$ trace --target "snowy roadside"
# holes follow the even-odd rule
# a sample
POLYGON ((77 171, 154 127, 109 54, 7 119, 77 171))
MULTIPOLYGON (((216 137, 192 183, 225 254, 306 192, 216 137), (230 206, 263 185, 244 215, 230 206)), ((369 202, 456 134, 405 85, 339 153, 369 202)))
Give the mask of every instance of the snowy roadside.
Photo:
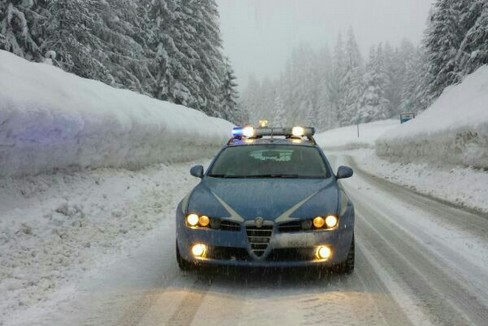
POLYGON ((29 62, 8 52, 0 50, 0 162, 0 177, 35 175, 63 169, 112 167, 138 169, 152 164, 163 163, 169 164, 194 160, 203 157, 210 157, 227 140, 234 125, 222 119, 210 117, 199 111, 125 90, 114 88, 100 82, 82 78, 49 65, 29 62))
POLYGON ((174 216, 175 204, 199 181, 188 174, 192 162, 167 166, 158 164, 136 172, 122 169, 102 169, 84 172, 50 174, 14 179, 2 179, 0 183, 0 204, 2 208, 0 222, 0 302, 0 326, 14 314, 47 300, 57 291, 74 286, 83 273, 109 263, 111 257, 129 247, 137 246, 144 237, 159 224, 174 216))
POLYGON ((328 151, 328 155, 349 155, 353 157, 359 167, 363 170, 369 173, 380 177, 392 182, 409 188, 423 194, 464 207, 488 214, 488 173, 481 170, 469 168, 444 165, 435 165, 431 163, 404 163, 392 162, 379 158, 375 153, 374 149, 359 149, 348 151, 328 151))

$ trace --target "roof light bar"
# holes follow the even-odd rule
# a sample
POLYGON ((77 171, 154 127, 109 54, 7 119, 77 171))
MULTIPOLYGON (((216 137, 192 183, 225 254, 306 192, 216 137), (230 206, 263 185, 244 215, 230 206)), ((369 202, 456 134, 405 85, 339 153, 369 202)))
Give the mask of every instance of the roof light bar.
POLYGON ((283 136, 304 137, 309 137, 315 135, 315 129, 312 127, 296 127, 292 128, 288 127, 289 128, 259 128, 255 129, 255 136, 283 136), (294 132, 295 129, 296 135, 294 132))
POLYGON ((232 134, 234 138, 239 138, 244 137, 249 138, 265 136, 278 136, 301 137, 312 137, 315 133, 315 129, 312 127, 302 127, 270 128, 272 127, 264 128, 255 128, 249 126, 245 127, 237 127, 233 128, 232 134))

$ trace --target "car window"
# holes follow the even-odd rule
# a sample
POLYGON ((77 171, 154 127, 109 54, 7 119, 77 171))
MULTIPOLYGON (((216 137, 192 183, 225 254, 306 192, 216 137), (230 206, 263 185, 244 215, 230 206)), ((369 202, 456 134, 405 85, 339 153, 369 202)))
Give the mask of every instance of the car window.
POLYGON ((330 173, 322 157, 317 149, 313 147, 304 146, 266 145, 257 145, 253 146, 243 146, 229 147, 223 150, 216 159, 209 172, 208 175, 213 177, 232 178, 328 178, 330 173))

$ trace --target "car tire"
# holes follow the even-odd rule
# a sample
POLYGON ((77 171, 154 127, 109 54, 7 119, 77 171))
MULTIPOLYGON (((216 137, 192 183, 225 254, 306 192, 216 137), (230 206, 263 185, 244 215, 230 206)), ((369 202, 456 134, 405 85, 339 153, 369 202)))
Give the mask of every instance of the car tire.
POLYGON ((346 274, 350 274, 354 271, 355 261, 355 241, 354 236, 353 234, 352 240, 346 261, 338 266, 338 271, 341 273, 346 274))
POLYGON ((181 255, 179 249, 177 241, 176 244, 176 259, 180 270, 185 271, 190 271, 194 269, 195 269, 195 265, 188 261, 184 259, 181 255))

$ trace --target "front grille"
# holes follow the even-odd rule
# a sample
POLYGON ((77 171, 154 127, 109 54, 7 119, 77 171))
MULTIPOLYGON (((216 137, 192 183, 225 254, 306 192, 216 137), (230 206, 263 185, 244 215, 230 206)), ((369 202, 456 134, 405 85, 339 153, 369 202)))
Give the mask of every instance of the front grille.
POLYGON ((302 221, 293 221, 291 222, 286 223, 279 225, 278 226, 278 231, 282 233, 287 233, 298 232, 303 231, 302 225, 302 221))
POLYGON ((238 224, 238 223, 226 220, 222 220, 220 224, 220 230, 229 231, 240 231, 240 224, 238 224))
POLYGON ((246 229, 248 240, 250 244, 252 252, 257 256, 260 257, 262 256, 268 247, 271 237, 273 230, 273 225, 266 225, 259 228, 253 225, 251 226, 247 226, 246 229))
POLYGON ((222 260, 229 260, 246 261, 250 259, 250 257, 246 249, 242 248, 228 247, 209 247, 207 258, 211 259, 222 260))

